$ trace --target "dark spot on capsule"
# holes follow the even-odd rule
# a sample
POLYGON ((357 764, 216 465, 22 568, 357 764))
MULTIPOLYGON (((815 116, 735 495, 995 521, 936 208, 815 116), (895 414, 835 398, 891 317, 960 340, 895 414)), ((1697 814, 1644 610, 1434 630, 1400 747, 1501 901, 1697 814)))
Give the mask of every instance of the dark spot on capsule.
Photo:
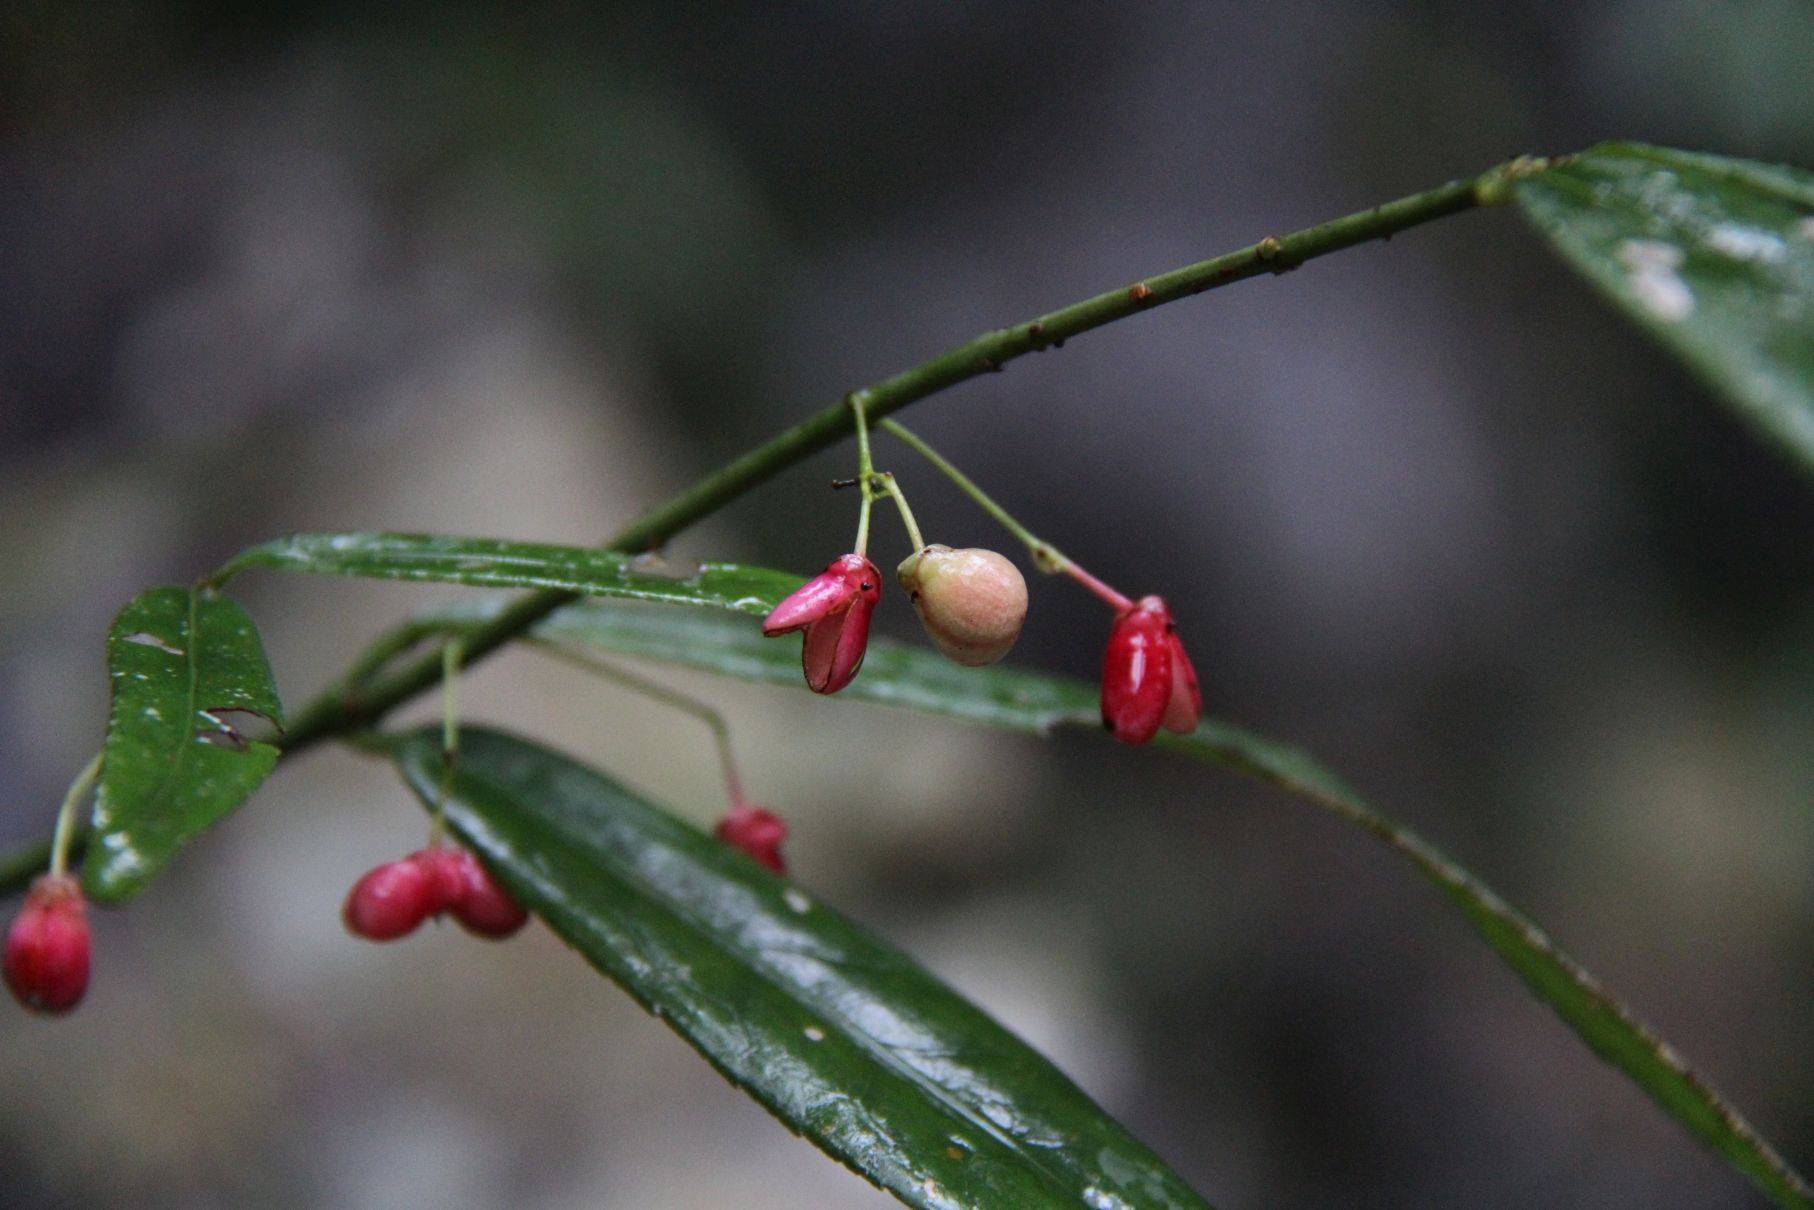
POLYGON ((860 585, 860 591, 868 591, 872 589, 873 585, 868 582, 862 582, 860 585))

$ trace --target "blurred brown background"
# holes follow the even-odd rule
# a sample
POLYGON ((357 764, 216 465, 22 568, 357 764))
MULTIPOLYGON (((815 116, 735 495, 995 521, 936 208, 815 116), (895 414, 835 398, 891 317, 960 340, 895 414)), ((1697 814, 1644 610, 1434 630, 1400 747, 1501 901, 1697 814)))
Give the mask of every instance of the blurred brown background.
MULTIPOLYGON (((144 584, 190 578, 251 541, 303 528, 418 528, 586 543, 805 411, 973 334, 1147 273, 1361 208, 1523 152, 1569 151, 1610 135, 1814 164, 1813 10, 1803 3, 1345 4, 272 6, 7 4, 0 35, 0 842, 39 835, 103 726, 102 633, 114 608, 144 584)), ((1176 604, 1214 712, 1307 745, 1530 912, 1699 1064, 1794 1161, 1814 1164, 1814 689, 1814 490, 1548 257, 1511 211, 1474 214, 1120 324, 916 407, 911 420, 1025 517, 1110 580, 1176 604)), ((1076 737, 1053 747, 787 692, 685 678, 730 710, 754 792, 794 821, 793 864, 805 884, 911 950, 1046 1051, 1221 1206, 1756 1206, 1761 1200, 1541 1008, 1430 890, 1369 840, 1274 794, 1076 737)), ((337 750, 298 760, 127 912, 103 914, 91 1001, 57 1025, 0 1012, 0 1201, 9 1206, 797 1207, 889 1204, 766 1116, 544 931, 492 947, 445 928, 384 949, 346 939, 336 909, 356 874, 421 842, 423 820, 385 768, 337 750)), ((469 714, 549 736, 705 823, 721 805, 706 735, 564 670, 512 653, 475 673, 469 714)), ((297 706, 371 633, 433 591, 260 576, 243 582, 289 701, 297 706)), ((676 551, 814 570, 847 545, 853 517, 823 486, 851 464, 845 448, 790 474, 679 541, 676 551)), ((1106 620, 1082 594, 1041 583, 1017 660, 1090 676, 1106 620)), ((1007 545, 979 512, 884 441, 933 540, 1007 545)), ((884 517, 880 553, 906 553, 884 517)), ((914 631, 897 599, 884 628, 914 631)))

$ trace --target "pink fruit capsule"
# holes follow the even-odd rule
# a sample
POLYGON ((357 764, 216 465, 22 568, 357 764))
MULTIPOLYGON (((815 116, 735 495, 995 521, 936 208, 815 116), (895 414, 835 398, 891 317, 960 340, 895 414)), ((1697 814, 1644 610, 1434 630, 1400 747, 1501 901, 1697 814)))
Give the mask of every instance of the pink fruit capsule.
POLYGON ((528 912, 516 903, 475 856, 464 850, 459 850, 457 857, 458 867, 463 883, 462 893, 451 905, 449 910, 462 927, 472 934, 490 939, 502 939, 517 933, 528 921, 528 912))
POLYGON ((6 934, 4 950, 4 979, 13 996, 26 1008, 49 1015, 70 1012, 83 998, 89 980, 91 964, 91 938, 84 897, 76 881, 67 875, 45 875, 36 880, 28 891, 21 910, 6 934))
POLYGON ((896 576, 910 598, 929 637, 944 655, 960 664, 973 667, 994 663, 1006 655, 1018 638, 1027 613, 1028 597, 1025 580, 1012 562, 995 551, 979 548, 954 549, 935 543, 918 550, 899 565, 896 576))
POLYGON ((378 865, 361 877, 350 890, 343 908, 343 919, 349 932, 373 941, 388 941, 408 935, 434 912, 438 893, 435 875, 421 863, 409 858, 378 865))

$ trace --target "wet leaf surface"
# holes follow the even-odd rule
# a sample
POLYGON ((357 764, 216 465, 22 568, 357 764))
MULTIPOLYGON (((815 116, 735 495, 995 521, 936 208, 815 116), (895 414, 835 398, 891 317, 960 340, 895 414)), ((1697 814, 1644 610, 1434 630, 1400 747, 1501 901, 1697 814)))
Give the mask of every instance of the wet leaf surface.
POLYGON ((1607 143, 1520 182, 1514 192, 1522 211, 1560 253, 1627 314, 1695 369, 1719 396, 1808 470, 1814 470, 1814 173, 1795 168, 1628 143, 1607 143))
POLYGON ((227 599, 178 586, 150 589, 127 604, 115 619, 106 646, 113 697, 82 880, 89 895, 102 902, 117 902, 139 892, 183 843, 233 810, 252 793, 276 764, 277 748, 249 734, 248 719, 281 723, 281 707, 256 627, 240 606, 227 599))
MULTIPOLYGON (((1038 1053, 906 956, 781 877, 644 801, 604 775, 523 739, 476 727, 465 731, 446 806, 447 819, 523 904, 795 1131, 909 1205, 928 1207, 1203 1207, 1202 1199, 1038 1053)), ((394 752, 407 781, 426 804, 435 802, 444 773, 439 732, 429 728, 402 738, 394 752)))

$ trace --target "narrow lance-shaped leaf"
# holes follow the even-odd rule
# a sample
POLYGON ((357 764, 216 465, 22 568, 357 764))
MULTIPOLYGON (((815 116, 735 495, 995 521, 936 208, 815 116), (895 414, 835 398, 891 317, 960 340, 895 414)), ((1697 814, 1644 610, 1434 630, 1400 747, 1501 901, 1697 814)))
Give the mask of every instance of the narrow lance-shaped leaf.
POLYGON ((99 901, 121 901, 138 892, 184 842, 234 809, 258 787, 277 761, 276 747, 241 734, 239 714, 256 715, 281 726, 281 706, 255 625, 237 603, 210 593, 174 586, 150 589, 128 603, 114 620, 106 646, 113 697, 83 876, 87 892, 99 901))
POLYGON ((1799 169, 1628 143, 1607 143, 1521 181, 1514 190, 1525 215, 1590 281, 1689 365, 1738 412, 1807 468, 1814 471, 1814 174, 1799 169))
MULTIPOLYGON (((906 956, 727 846, 696 831, 597 772, 522 739, 478 728, 466 730, 445 805, 446 818, 525 905, 790 1127, 907 1204, 925 1207, 1081 1206, 1104 1210, 1205 1206, 1201 1198, 1045 1059, 906 956)), ((438 731, 424 730, 399 739, 394 754, 410 786, 429 805, 439 800, 445 769, 438 731)))
MULTIPOLYGON (((1359 826, 1406 859, 1458 906, 1483 938, 1592 1050, 1636 1082, 1663 1108, 1784 1207, 1814 1207, 1809 1187, 1738 1112, 1683 1062, 1679 1055, 1527 919, 1476 878, 1414 832, 1384 817, 1303 751, 1209 719, 1191 736, 1160 735, 1153 744, 1265 781, 1359 826)), ((1098 727, 1096 688, 1083 682, 999 665, 961 670, 928 649, 873 639, 863 673, 839 697, 900 706, 1043 736, 1062 724, 1098 727)), ((758 682, 799 686, 797 660, 750 625, 701 613, 614 608, 581 603, 556 612, 541 624, 536 635, 758 682)), ((495 607, 479 604, 438 614, 449 627, 477 623, 495 607)))
POLYGON ((217 583, 254 567, 311 573, 421 582, 446 582, 480 587, 556 589, 589 595, 711 607, 764 615, 803 582, 800 576, 770 569, 712 562, 674 570, 653 556, 634 556, 608 550, 470 537, 379 533, 322 533, 295 535, 253 547, 232 559, 214 578, 217 583))

